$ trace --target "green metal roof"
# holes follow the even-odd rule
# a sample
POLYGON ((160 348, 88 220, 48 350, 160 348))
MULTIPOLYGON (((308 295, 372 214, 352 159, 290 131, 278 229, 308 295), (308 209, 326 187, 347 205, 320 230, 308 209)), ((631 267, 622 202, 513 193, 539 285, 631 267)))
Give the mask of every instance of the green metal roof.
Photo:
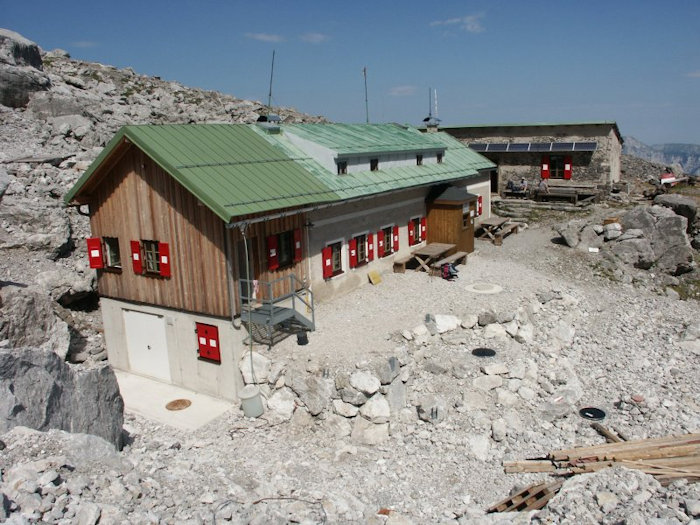
POLYGON ((229 222, 233 217, 276 209, 337 200, 338 196, 325 185, 291 158, 265 140, 249 126, 221 124, 197 125, 160 125, 124 126, 114 137, 65 197, 65 202, 71 202, 113 149, 125 137, 143 151, 224 221, 229 222))
POLYGON ((479 170, 493 168, 493 163, 445 133, 423 134, 413 128, 406 128, 396 125, 328 125, 334 129, 326 132, 314 125, 283 125, 281 133, 272 133, 256 125, 217 124, 201 125, 148 125, 123 127, 105 148, 65 197, 65 203, 74 202, 93 175, 97 172, 111 153, 126 139, 144 152, 224 221, 231 222, 234 217, 320 203, 339 202, 353 198, 465 178, 476 175, 479 170), (340 144, 342 133, 347 132, 344 151, 360 152, 377 151, 397 151, 397 147, 414 151, 445 150, 443 162, 390 168, 340 175, 330 171, 289 141, 284 133, 288 127, 296 134, 300 128, 311 129, 318 136, 325 134, 325 141, 340 144), (382 139, 375 145, 368 137, 382 139), (362 128, 368 133, 360 137, 362 128))
POLYGON ((413 128, 404 127, 394 124, 286 124, 282 127, 287 132, 316 143, 334 151, 339 155, 345 155, 422 150, 431 150, 444 148, 443 144, 433 139, 430 135, 424 134, 413 128))

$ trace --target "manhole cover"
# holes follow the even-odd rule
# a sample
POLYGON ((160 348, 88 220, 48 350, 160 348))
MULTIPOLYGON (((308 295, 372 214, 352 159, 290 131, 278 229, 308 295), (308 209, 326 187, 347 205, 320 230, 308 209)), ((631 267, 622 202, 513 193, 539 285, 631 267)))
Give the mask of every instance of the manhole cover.
POLYGON ((492 357, 496 355, 496 351, 492 349, 488 348, 477 348, 472 351, 472 355, 476 356, 477 357, 492 357))
POLYGON ((606 412, 601 409, 594 407, 585 407, 579 410, 579 414, 582 418, 590 420, 597 421, 603 420, 606 416, 606 412))
POLYGON ((476 282, 478 283, 473 283, 466 286, 466 290, 474 293, 485 294, 495 294, 500 292, 503 290, 501 286, 495 284, 480 282, 476 282))
POLYGON ((172 411, 183 410, 191 405, 191 401, 187 399, 176 399, 166 404, 165 408, 172 411))

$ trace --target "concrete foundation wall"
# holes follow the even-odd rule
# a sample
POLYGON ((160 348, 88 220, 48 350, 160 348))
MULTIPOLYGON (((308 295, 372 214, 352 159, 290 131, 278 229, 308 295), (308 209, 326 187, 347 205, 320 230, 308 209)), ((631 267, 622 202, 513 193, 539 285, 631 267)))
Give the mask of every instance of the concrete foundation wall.
POLYGON ((127 310, 160 316, 164 319, 171 383, 188 389, 233 401, 237 400, 237 393, 243 385, 238 366, 238 362, 244 351, 243 339, 248 335, 244 327, 237 331, 228 320, 167 309, 155 306, 135 304, 123 301, 106 298, 100 298, 104 327, 104 333, 109 362, 114 368, 130 372, 134 372, 130 364, 127 343, 127 337, 123 311, 127 310), (198 358, 198 345, 195 327, 196 321, 218 327, 221 358, 221 363, 216 363, 198 358))

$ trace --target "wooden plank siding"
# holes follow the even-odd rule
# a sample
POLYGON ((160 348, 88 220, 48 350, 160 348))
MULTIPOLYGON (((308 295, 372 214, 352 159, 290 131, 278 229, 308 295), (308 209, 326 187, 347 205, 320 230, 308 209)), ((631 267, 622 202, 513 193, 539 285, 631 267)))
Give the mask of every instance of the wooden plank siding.
POLYGON ((118 238, 122 267, 121 272, 98 270, 98 291, 104 296, 224 317, 230 316, 229 296, 227 285, 224 234, 225 226, 222 221, 141 151, 132 146, 116 164, 91 195, 91 227, 94 236, 118 238), (172 274, 170 278, 134 274, 131 262, 130 244, 132 240, 151 240, 169 243, 172 274))
MULTIPOLYGON (((226 234, 230 240, 235 301, 233 315, 239 314, 240 300, 238 278, 245 275, 245 270, 239 266, 244 255, 237 253, 243 238, 238 228, 227 229, 225 223, 138 148, 131 146, 101 179, 89 198, 92 235, 98 237, 114 237, 118 238, 122 271, 98 270, 98 290, 101 296, 223 317, 231 317, 226 258, 226 234), (133 240, 149 240, 169 243, 172 277, 166 278, 145 274, 134 274, 129 243, 133 240)), ((251 224, 246 229, 251 261, 251 278, 261 282, 270 281, 293 274, 302 282, 307 282, 305 215, 299 214, 251 224), (302 228, 302 261, 287 267, 267 271, 267 236, 302 228)), ((285 281, 274 286, 273 293, 278 296, 291 291, 285 281)))
MULTIPOLYGON (((263 282, 270 282, 294 274, 300 282, 309 282, 308 273, 306 233, 304 225, 306 221, 306 214, 297 214, 286 217, 273 219, 251 224, 246 228, 246 234, 251 265, 251 278, 263 282), (267 236, 295 230, 302 229, 302 261, 293 265, 271 271, 267 270, 267 236)), ((245 260, 243 255, 237 253, 243 239, 239 228, 232 229, 232 244, 236 253, 234 257, 236 288, 236 309, 240 302, 238 280, 238 276, 245 276, 245 269, 239 266, 240 261, 245 260)), ((277 297, 291 291, 287 286, 287 282, 279 282, 272 289, 272 293, 277 297)), ((264 293, 264 286, 260 286, 260 294, 257 299, 268 299, 264 293)))
MULTIPOLYGON (((427 208, 427 242, 439 242, 443 243, 456 244, 455 251, 463 251, 470 253, 474 251, 474 230, 470 220, 467 229, 463 225, 463 207, 462 203, 455 204, 439 203, 430 203, 427 208)), ((475 211, 475 202, 469 202, 469 208, 475 211)))

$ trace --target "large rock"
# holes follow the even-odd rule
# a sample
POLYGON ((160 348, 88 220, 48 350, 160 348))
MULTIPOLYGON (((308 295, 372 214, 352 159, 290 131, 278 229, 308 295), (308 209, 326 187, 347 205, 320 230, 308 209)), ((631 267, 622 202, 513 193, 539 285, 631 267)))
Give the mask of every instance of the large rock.
POLYGON ((658 220, 656 227, 651 239, 652 247, 657 258, 655 266, 661 271, 674 275, 678 275, 692 271, 693 267, 693 251, 686 233, 687 218, 677 215, 670 217, 664 217, 658 220))
POLYGON ((25 107, 29 101, 32 93, 48 89, 51 85, 48 76, 41 71, 42 65, 40 53, 37 45, 11 30, 0 29, 0 104, 14 108, 25 107))
POLYGON ((60 308, 47 296, 26 289, 11 287, 0 288, 0 298, 2 302, 0 322, 0 340, 9 340, 9 347, 35 347, 56 353, 61 359, 65 359, 70 347, 71 335, 68 325, 56 314, 56 308, 60 308))
POLYGON ((642 230, 647 238, 650 238, 655 229, 655 220, 647 207, 639 206, 625 213, 621 218, 621 223, 624 230, 637 229, 642 230))
POLYGON ((34 251, 46 252, 49 258, 54 260, 69 253, 74 246, 70 221, 64 208, 49 204, 45 200, 39 203, 22 199, 14 200, 10 203, 9 193, 0 209, 0 221, 3 221, 13 229, 10 243, 6 243, 4 247, 21 247, 34 251))
POLYGON ((244 380, 245 384, 262 384, 267 383, 271 370, 271 361, 266 357, 256 352, 246 351, 239 361, 239 368, 244 380))
POLYGON ((96 293, 95 273, 91 271, 86 275, 75 272, 63 267, 56 267, 58 269, 40 273, 36 277, 36 284, 44 290, 55 300, 60 304, 67 307, 91 296, 96 293))
POLYGON ((654 198, 654 204, 666 207, 672 209, 675 214, 685 217, 688 221, 688 232, 690 228, 698 215, 698 206, 696 201, 690 197, 677 194, 662 194, 654 198))
POLYGON ((574 248, 577 247, 580 241, 580 233, 586 223, 579 219, 568 221, 565 225, 559 225, 556 230, 565 242, 567 246, 574 248))
POLYGON ((5 432, 16 426, 24 426, 40 430, 59 429, 71 432, 93 434, 101 437, 120 448, 122 444, 123 411, 124 405, 114 373, 109 366, 76 371, 55 353, 35 348, 0 349, 0 432, 5 432))
POLYGON ((645 238, 636 238, 617 242, 612 245, 611 250, 614 255, 624 263, 643 269, 648 269, 652 267, 656 259, 653 249, 652 249, 650 241, 645 238))
POLYGON ((329 382, 319 377, 302 372, 295 371, 287 377, 289 386, 304 404, 312 416, 318 415, 326 409, 330 405, 332 385, 329 382))

